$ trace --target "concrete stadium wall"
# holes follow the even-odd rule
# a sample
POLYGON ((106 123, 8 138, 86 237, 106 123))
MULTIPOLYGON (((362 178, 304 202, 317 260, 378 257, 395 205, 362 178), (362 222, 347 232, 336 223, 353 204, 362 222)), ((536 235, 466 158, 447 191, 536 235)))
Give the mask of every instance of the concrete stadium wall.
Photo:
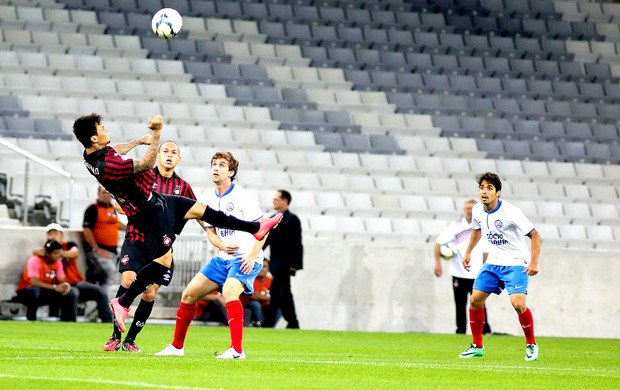
MULTIPOLYGON (((433 274, 432 244, 402 245, 379 245, 363 242, 340 242, 323 239, 305 239, 305 268, 291 279, 301 327, 305 329, 330 330, 453 333, 455 328, 454 306, 451 285, 451 279, 447 274, 437 279, 433 274)), ((620 283, 616 280, 620 272, 620 252, 589 252, 573 250, 546 249, 543 241, 539 275, 531 279, 528 305, 534 314, 536 334, 542 336, 620 338, 620 283)), ((4 255, 0 259, 0 299, 9 299, 13 294, 16 283, 33 248, 42 245, 45 235, 44 228, 0 227, 0 232, 5 239, 4 255)), ((498 296, 492 295, 487 302, 490 324, 494 332, 523 335, 518 320, 506 293, 498 296)), ((79 242, 80 238, 78 231, 68 231, 64 234, 68 240, 79 242)))
MULTIPOLYGON (((346 245, 338 241, 315 239, 305 241, 305 269, 292 279, 292 286, 301 327, 305 329, 453 333, 456 329, 451 278, 445 274, 439 279, 433 275, 434 263, 431 244, 381 246, 370 243, 346 245)), ((620 252, 589 252, 570 250, 546 249, 543 242, 538 275, 531 278, 528 305, 533 312, 537 336, 620 338, 620 284, 617 279, 620 274, 620 252)), ((500 296, 492 295, 487 301, 489 322, 494 332, 522 335, 521 325, 505 291, 500 296)))

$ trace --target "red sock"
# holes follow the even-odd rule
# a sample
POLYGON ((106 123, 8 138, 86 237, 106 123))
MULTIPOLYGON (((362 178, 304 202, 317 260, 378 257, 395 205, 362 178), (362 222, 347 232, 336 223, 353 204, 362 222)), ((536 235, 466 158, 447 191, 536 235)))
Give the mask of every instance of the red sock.
POLYGON ((181 302, 176 315, 176 324, 174 334, 174 338, 172 344, 175 348, 179 349, 183 348, 186 336, 189 326, 194 318, 196 311, 197 304, 186 304, 181 302))
POLYGON ((231 339, 231 346, 236 352, 240 353, 243 351, 242 346, 243 326, 244 316, 244 312, 242 304, 239 300, 234 300, 226 303, 228 322, 230 331, 231 339))
POLYGON ((528 307, 522 314, 518 314, 519 320, 526 338, 526 344, 534 344, 536 343, 534 335, 534 323, 532 313, 528 307))
POLYGON ((470 326, 472 334, 473 344, 480 349, 483 345, 483 330, 485 321, 485 317, 484 308, 474 309, 470 307, 469 312, 470 326))

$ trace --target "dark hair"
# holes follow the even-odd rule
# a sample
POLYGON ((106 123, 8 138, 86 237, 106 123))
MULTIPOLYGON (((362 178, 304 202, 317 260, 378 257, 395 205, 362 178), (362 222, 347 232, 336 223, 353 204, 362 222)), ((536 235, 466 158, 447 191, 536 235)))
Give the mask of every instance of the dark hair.
POLYGON ((84 148, 88 148, 92 146, 92 143, 90 139, 93 135, 96 135, 97 125, 101 123, 102 119, 101 115, 94 113, 82 116, 78 118, 74 121, 73 127, 73 131, 75 135, 78 140, 84 147, 84 148))
POLYGON ((45 253, 50 254, 56 250, 62 249, 62 246, 58 241, 51 239, 44 244, 45 253))
POLYGON ((502 187, 502 184, 500 179, 498 175, 489 171, 478 176, 476 180, 479 186, 480 184, 481 186, 482 181, 486 181, 490 183, 495 187, 496 191, 501 191, 502 187))
POLYGON ((223 159, 227 161, 228 163, 228 168, 230 171, 234 171, 234 175, 231 177, 231 181, 234 181, 235 177, 238 172, 239 162, 234 156, 231 152, 225 151, 219 151, 214 154, 211 160, 211 165, 215 159, 223 159))
POLYGON ((287 204, 291 205, 290 204, 292 200, 292 197, 289 191, 283 189, 279 189, 278 192, 280 192, 283 199, 287 201, 287 204))

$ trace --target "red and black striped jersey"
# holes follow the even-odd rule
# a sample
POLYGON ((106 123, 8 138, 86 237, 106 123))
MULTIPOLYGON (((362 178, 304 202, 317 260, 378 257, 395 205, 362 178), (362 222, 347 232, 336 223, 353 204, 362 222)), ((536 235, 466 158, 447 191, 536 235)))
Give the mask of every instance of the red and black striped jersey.
POLYGON ((153 170, 149 170, 135 174, 134 171, 133 159, 125 159, 112 147, 107 146, 88 155, 84 151, 84 158, 85 164, 88 170, 107 191, 112 194, 126 215, 130 217, 137 214, 148 200, 152 190, 155 177, 153 170))
POLYGON ((163 176, 159 173, 158 166, 153 169, 155 175, 155 179, 152 190, 161 194, 183 196, 192 199, 197 199, 190 185, 186 181, 181 178, 175 173, 169 179, 163 176))
MULTIPOLYGON (((153 172, 155 177, 152 188, 153 191, 164 194, 169 195, 183 196, 195 200, 196 197, 190 185, 175 173, 169 178, 162 176, 159 172, 158 167, 155 167, 150 171, 153 172)), ((144 241, 144 235, 136 228, 131 224, 127 225, 126 239, 132 241, 144 241)))

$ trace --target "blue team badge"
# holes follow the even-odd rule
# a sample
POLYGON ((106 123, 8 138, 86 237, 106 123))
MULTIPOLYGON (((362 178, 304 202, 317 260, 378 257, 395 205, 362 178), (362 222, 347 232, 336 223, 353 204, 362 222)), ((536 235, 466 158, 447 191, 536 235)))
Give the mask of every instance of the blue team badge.
POLYGON ((495 220, 494 224, 497 229, 502 228, 503 224, 502 221, 498 220, 495 220))
POLYGON ((231 201, 227 206, 226 209, 228 212, 232 212, 234 209, 234 205, 231 201))

